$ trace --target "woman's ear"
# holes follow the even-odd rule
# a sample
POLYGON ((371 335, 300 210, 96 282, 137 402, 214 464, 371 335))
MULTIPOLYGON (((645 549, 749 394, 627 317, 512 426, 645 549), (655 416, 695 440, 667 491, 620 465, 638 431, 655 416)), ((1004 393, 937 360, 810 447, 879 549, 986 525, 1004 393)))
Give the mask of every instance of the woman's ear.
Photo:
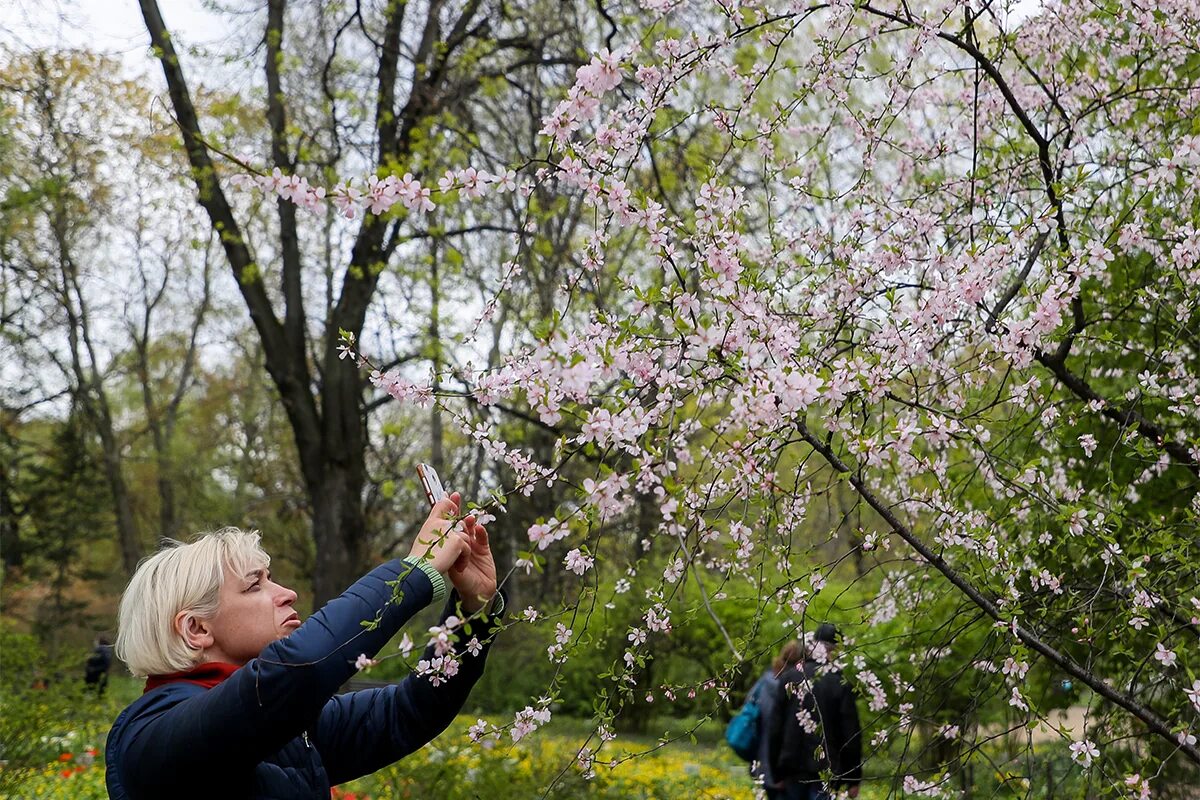
POLYGON ((180 611, 175 618, 175 628, 190 649, 202 651, 212 646, 214 642, 213 632, 208 621, 195 615, 192 611, 180 611))

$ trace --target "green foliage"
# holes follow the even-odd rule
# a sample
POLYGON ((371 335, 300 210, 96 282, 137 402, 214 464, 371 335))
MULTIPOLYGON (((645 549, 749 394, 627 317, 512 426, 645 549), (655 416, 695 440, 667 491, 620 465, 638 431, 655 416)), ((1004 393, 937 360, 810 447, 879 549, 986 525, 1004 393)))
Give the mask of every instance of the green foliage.
POLYGON ((27 438, 18 439, 9 430, 0 443, 0 449, 9 464, 6 470, 8 500, 19 512, 6 522, 5 563, 14 570, 9 574, 18 589, 32 583, 45 587, 45 594, 32 610, 32 616, 28 621, 33 631, 54 648, 64 643, 64 628, 89 622, 85 602, 74 593, 77 581, 95 579, 105 574, 103 555, 108 552, 106 526, 110 525, 109 496, 98 458, 86 436, 81 418, 74 414, 62 423, 51 422, 23 432, 27 438))
POLYGON ((106 732, 119 710, 136 696, 129 681, 115 680, 108 694, 101 697, 85 688, 82 679, 86 651, 53 660, 31 636, 14 632, 9 625, 0 625, 0 762, 0 798, 104 798, 102 754, 106 732))

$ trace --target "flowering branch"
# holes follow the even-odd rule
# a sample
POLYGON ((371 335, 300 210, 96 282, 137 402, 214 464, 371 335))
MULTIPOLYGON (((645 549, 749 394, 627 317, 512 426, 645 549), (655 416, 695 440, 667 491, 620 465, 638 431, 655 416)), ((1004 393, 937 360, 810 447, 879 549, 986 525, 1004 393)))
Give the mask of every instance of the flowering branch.
POLYGON ((1135 699, 1118 691, 1013 619, 1006 619, 995 604, 986 597, 940 556, 935 553, 870 490, 856 472, 846 465, 828 445, 810 431, 803 420, 797 422, 797 428, 802 438, 838 472, 847 475, 847 480, 855 490, 888 524, 891 529, 902 538, 928 563, 940 572, 956 587, 998 624, 1010 629, 1015 637, 1069 674, 1078 679, 1098 694, 1131 713, 1145 724, 1147 728, 1177 747, 1195 763, 1200 764, 1200 749, 1195 745, 1182 742, 1166 721, 1135 699))

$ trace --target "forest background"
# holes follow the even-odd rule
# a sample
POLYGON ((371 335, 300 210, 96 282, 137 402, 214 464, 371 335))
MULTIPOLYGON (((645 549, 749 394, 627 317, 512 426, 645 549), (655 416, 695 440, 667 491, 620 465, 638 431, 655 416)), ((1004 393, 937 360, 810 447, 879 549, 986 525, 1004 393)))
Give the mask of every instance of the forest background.
MULTIPOLYGON (((1187 3, 859 3, 498 0, 225 3, 208 7, 204 37, 169 27, 174 10, 143 0, 136 7, 142 58, 47 44, 12 22, 0 51, 0 546, 4 564, 2 792, 72 777, 80 746, 99 742, 110 708, 74 687, 94 636, 113 632, 116 601, 133 568, 162 540, 230 524, 261 530, 275 573, 310 609, 337 594, 372 563, 405 553, 426 506, 412 467, 423 460, 487 513, 513 614, 469 709, 508 761, 457 730, 449 756, 488 782, 538 793, 702 792, 748 797, 749 783, 718 741, 723 724, 781 644, 833 619, 846 634, 842 668, 860 691, 871 795, 1188 798, 1200 763, 1200 559, 1196 531, 1200 398, 1196 349, 1200 276, 1200 14, 1187 3), (633 790, 618 779, 676 751, 718 772, 676 769, 633 790), (543 708, 553 713, 538 757, 513 742, 543 708)), ((365 788, 381 797, 405 784, 450 792, 438 759, 408 764, 365 788)), ((413 667, 395 648, 363 678, 397 678, 413 667)), ((18 2, 26 21, 56 12, 18 2)))

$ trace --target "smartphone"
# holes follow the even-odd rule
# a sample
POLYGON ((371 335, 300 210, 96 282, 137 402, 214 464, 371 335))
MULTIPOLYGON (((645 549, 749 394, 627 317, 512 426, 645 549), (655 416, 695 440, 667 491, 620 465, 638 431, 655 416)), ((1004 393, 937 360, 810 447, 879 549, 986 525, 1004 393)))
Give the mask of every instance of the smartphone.
POLYGON ((434 468, 424 463, 419 463, 416 468, 423 489, 431 506, 435 504, 441 499, 447 496, 442 484, 437 473, 434 468))

